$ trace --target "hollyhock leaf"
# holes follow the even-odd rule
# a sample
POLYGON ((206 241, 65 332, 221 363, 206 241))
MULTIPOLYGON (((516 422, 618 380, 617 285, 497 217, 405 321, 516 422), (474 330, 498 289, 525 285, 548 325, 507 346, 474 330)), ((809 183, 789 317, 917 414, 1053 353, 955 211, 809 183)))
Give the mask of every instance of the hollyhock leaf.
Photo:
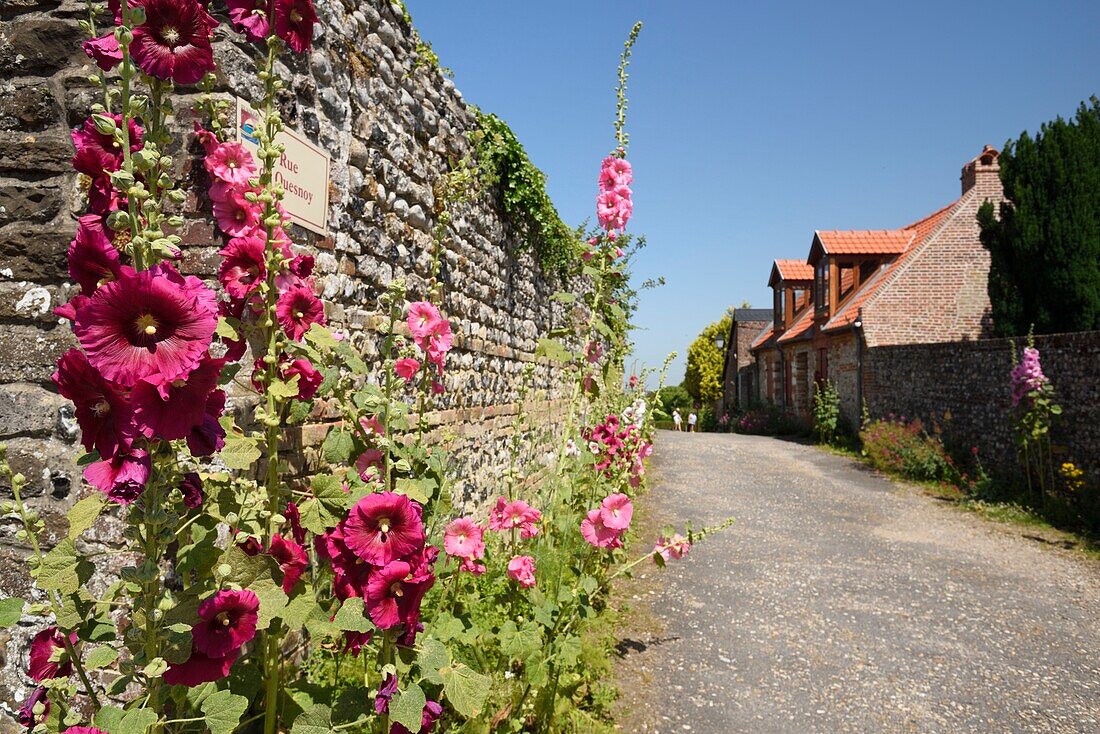
POLYGON ((403 726, 410 731, 419 731, 424 707, 427 701, 424 692, 418 685, 414 683, 404 690, 399 690, 389 705, 389 713, 392 721, 403 726))
POLYGON ((114 730, 119 734, 145 734, 148 728, 154 725, 158 719, 158 715, 150 709, 142 709, 140 708, 127 711, 114 730))
POLYGON ((368 632, 374 630, 374 625, 365 615, 363 599, 356 597, 351 597, 344 601, 332 622, 342 631, 361 632, 368 632))
POLYGON ((234 323, 223 316, 219 316, 215 332, 216 335, 225 340, 232 341, 239 341, 240 337, 234 323))
POLYGON ((472 670, 463 664, 458 663, 443 668, 439 671, 443 681, 444 691, 448 699, 457 712, 468 718, 477 717, 481 712, 489 692, 491 679, 472 670))
POLYGON ((338 524, 340 518, 331 512, 316 498, 309 498, 299 504, 300 522, 304 528, 317 535, 321 535, 338 524))
POLYGON ((224 445, 219 455, 227 468, 241 470, 249 469, 262 454, 255 439, 238 435, 227 433, 224 445))
POLYGON ((115 650, 106 646, 101 646, 93 650, 86 655, 84 659, 84 665, 87 670, 94 670, 108 667, 118 659, 119 653, 115 650))
POLYGON ((336 339, 328 328, 319 324, 313 323, 305 335, 305 339, 311 344, 318 349, 326 351, 337 349, 341 343, 336 339))
POLYGON ((24 600, 20 598, 7 598, 0 601, 0 629, 5 629, 16 625, 19 621, 22 615, 22 611, 25 604, 24 600))
POLYGON ((35 574, 37 584, 43 591, 57 591, 63 594, 73 594, 80 588, 80 579, 78 573, 78 560, 72 539, 65 538, 45 555, 35 574))
POLYGON ((77 502, 69 512, 67 516, 69 524, 68 536, 71 540, 75 540, 84 532, 92 527, 105 506, 105 501, 102 495, 94 494, 86 497, 77 502))
POLYGON ((205 723, 211 734, 231 734, 237 727, 243 714, 248 707, 250 701, 243 696, 234 694, 226 690, 219 690, 211 695, 202 703, 201 710, 205 716, 205 723))
POLYGON ((148 678, 152 679, 161 677, 168 669, 168 663, 163 657, 155 657, 143 668, 142 673, 148 678))
POLYGON ((582 590, 589 594, 595 591, 598 586, 598 583, 594 577, 589 576, 585 576, 580 579, 579 585, 582 590))
POLYGON ((575 355, 559 342, 552 339, 540 338, 535 352, 537 356, 543 356, 555 361, 564 362, 568 362, 574 359, 575 355))
POLYGON ((113 706, 105 706, 96 712, 92 722, 96 727, 108 732, 114 732, 118 731, 119 726, 126 713, 123 709, 113 706))
POLYGON ((312 614, 318 609, 313 592, 310 586, 306 585, 303 591, 293 598, 282 611, 282 619, 287 628, 291 630, 297 630, 307 625, 312 614))
POLYGON ((501 640, 501 649, 503 653, 513 659, 524 660, 542 647, 542 636, 537 630, 526 627, 519 631, 511 620, 501 627, 499 636, 501 640))
POLYGON ((461 620, 445 612, 439 614, 431 628, 431 632, 435 638, 442 642, 446 642, 455 638, 461 635, 465 632, 465 625, 461 620))
POLYGON ((298 382, 300 375, 295 375, 289 380, 276 380, 271 382, 267 388, 267 392, 279 399, 285 400, 295 398, 299 392, 298 382))
POLYGON ((101 460, 101 456, 98 450, 94 450, 89 452, 81 454, 76 460, 77 466, 84 467, 101 460))
POLYGON ((331 716, 331 709, 326 705, 316 704, 303 711, 295 720, 291 729, 291 734, 328 734, 332 731, 331 716))
POLYGON ((338 428, 334 428, 329 431, 321 447, 322 452, 327 462, 336 465, 347 465, 354 450, 354 440, 349 432, 338 428))
POLYGON ((575 294, 567 292, 557 292, 550 296, 550 300, 560 302, 566 304, 574 303, 577 298, 575 294))
POLYGON ((429 479, 422 479, 402 478, 397 480, 395 490, 398 494, 403 494, 410 499, 426 505, 434 494, 435 482, 429 479))
POLYGON ((438 641, 429 637, 421 637, 417 640, 419 649, 417 655, 416 662, 424 680, 434 685, 442 685, 443 681, 439 671, 451 663, 450 655, 445 645, 438 641))

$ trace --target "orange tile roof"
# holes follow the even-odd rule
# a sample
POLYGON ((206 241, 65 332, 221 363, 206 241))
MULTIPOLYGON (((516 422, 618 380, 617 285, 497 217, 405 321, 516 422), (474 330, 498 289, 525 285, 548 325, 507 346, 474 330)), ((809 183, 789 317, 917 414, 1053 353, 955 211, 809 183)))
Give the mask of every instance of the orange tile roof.
POLYGON ((769 325, 756 337, 750 346, 750 351, 754 351, 762 346, 774 336, 774 329, 773 325, 769 325))
POLYGON ((819 230, 815 234, 827 255, 899 254, 905 251, 914 235, 911 230, 819 230))
POLYGON ((822 328, 823 332, 833 331, 850 326, 858 319, 859 310, 884 282, 906 262, 908 258, 938 227, 958 202, 952 203, 900 230, 910 234, 911 245, 895 259, 871 277, 843 306, 842 310, 831 318, 822 328))
POLYGON ((780 344, 784 344, 810 337, 810 330, 814 323, 814 308, 806 308, 804 311, 784 333, 776 340, 780 344))
POLYGON ((777 259, 774 262, 776 268, 779 272, 780 277, 784 280, 791 281, 812 281, 814 278, 814 271, 813 267, 803 260, 785 259, 777 259))

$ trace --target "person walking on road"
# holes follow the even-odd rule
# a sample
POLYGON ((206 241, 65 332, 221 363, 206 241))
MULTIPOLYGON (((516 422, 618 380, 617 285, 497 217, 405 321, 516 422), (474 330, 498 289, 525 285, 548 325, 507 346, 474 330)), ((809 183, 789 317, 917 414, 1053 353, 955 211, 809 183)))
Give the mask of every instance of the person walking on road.
POLYGON ((688 432, 695 432, 696 425, 698 418, 696 413, 693 411, 689 414, 688 421, 688 432))
POLYGON ((682 431, 682 418, 678 408, 674 410, 672 415, 674 426, 676 431, 682 431))

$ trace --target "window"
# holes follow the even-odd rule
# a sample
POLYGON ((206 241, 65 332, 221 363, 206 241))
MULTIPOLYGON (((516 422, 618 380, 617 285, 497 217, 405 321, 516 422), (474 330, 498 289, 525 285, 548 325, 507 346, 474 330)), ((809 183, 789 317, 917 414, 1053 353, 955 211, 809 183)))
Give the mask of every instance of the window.
POLYGON ((818 263, 815 274, 815 300, 817 311, 826 310, 829 305, 828 301, 829 297, 828 293, 829 289, 829 272, 828 263, 826 258, 822 258, 818 263))
POLYGON ((776 328, 781 328, 784 324, 784 304, 785 300, 782 286, 780 285, 773 289, 774 296, 773 313, 773 320, 776 328))

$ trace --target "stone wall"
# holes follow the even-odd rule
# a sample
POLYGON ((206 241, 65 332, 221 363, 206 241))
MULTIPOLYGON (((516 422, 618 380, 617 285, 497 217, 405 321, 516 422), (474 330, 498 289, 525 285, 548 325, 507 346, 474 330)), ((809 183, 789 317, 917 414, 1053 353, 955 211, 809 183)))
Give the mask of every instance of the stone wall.
MULTIPOLYGON (((872 347, 864 355, 863 392, 872 417, 890 414, 943 421, 945 410, 950 412, 950 436, 962 446, 978 446, 985 464, 1011 473, 1017 455, 1012 433, 1011 406, 1008 386, 1014 348, 1018 354, 1025 340, 993 339, 964 342, 872 347)), ((1050 378, 1064 412, 1054 427, 1053 442, 1065 457, 1087 470, 1094 481, 1100 477, 1100 331, 1036 337, 1045 374, 1050 378)))

